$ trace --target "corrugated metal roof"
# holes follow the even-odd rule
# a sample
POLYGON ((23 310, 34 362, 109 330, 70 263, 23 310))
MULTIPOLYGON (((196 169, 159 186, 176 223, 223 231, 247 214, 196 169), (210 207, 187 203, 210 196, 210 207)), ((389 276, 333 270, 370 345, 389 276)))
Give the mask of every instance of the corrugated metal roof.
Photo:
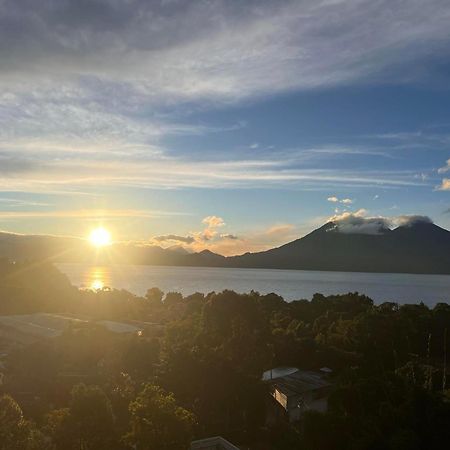
POLYGON ((331 385, 323 376, 323 374, 311 371, 296 370, 297 371, 288 375, 278 378, 271 383, 272 386, 282 392, 287 396, 296 395, 326 387, 331 385))
POLYGON ((271 369, 264 372, 263 375, 262 380, 264 381, 268 381, 276 379, 280 377, 286 376, 291 374, 294 373, 299 370, 298 368, 294 367, 277 367, 272 369, 271 369))

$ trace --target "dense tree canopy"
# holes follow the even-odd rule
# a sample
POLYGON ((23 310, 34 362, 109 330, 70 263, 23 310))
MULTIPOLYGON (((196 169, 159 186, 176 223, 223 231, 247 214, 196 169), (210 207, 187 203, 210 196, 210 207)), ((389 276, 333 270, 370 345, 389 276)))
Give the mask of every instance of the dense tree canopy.
POLYGON ((91 320, 71 326, 61 336, 15 347, 0 339, 5 352, 0 404, 0 449, 177 449, 186 448, 190 439, 220 434, 253 449, 345 450, 396 449, 440 450, 443 442, 449 442, 450 404, 447 370, 450 320, 450 305, 442 303, 430 308, 422 304, 400 305, 393 303, 375 305, 368 297, 354 293, 326 297, 317 293, 310 301, 304 299, 288 303, 275 294, 264 295, 254 292, 239 294, 232 291, 184 296, 151 288, 143 298, 119 290, 82 291, 75 289, 52 265, 31 263, 12 264, 4 261, 0 263, 0 314, 47 312, 81 315, 91 320), (333 369, 333 386, 327 414, 307 413, 300 424, 265 426, 265 412, 268 390, 260 378, 263 371, 276 366, 294 366, 305 369, 316 369, 325 366, 333 369), (141 334, 119 334, 108 331, 97 320, 137 320, 149 324, 141 334))
POLYGON ((192 437, 192 431, 195 420, 194 415, 185 409, 177 405, 173 394, 166 394, 160 387, 150 384, 146 384, 143 389, 129 405, 131 430, 125 437, 125 441, 135 448, 145 450, 165 450, 187 448, 192 437))

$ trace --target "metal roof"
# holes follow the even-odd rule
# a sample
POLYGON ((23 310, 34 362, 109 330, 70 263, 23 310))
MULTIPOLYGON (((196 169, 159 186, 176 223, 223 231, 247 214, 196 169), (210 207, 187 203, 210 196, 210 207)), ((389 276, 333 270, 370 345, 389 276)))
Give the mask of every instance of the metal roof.
POLYGON ((291 396, 296 395, 330 386, 331 384, 324 378, 323 374, 312 371, 297 370, 297 371, 288 375, 277 378, 271 382, 272 386, 287 396, 291 396))

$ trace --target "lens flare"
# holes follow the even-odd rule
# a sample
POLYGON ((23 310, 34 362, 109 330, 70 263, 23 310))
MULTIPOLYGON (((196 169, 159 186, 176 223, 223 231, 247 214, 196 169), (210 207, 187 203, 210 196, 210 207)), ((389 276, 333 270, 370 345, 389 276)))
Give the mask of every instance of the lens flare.
POLYGON ((94 280, 91 284, 90 289, 97 291, 98 290, 102 290, 104 287, 104 283, 100 280, 94 280))
POLYGON ((101 227, 94 229, 90 234, 89 239, 92 245, 96 247, 103 247, 111 244, 111 235, 109 231, 102 227, 101 227))

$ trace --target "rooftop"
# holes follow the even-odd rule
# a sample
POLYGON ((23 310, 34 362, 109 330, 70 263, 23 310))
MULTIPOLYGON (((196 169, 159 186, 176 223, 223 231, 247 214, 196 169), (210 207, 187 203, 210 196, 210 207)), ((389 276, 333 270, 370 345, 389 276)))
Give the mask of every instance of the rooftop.
POLYGON ((214 437, 193 441, 192 440, 190 450, 239 450, 238 448, 223 438, 219 436, 214 437))
MULTIPOLYGON (((0 328, 15 335, 20 334, 35 339, 56 337, 60 335, 72 325, 86 323, 90 321, 85 318, 81 318, 71 315, 67 315, 44 313, 36 313, 34 314, 12 315, 0 316, 0 328)), ((137 324, 131 324, 123 322, 117 322, 104 320, 95 322, 109 330, 116 333, 138 333, 142 331, 144 327, 137 324)))
POLYGON ((273 387, 281 391, 287 396, 296 395, 315 390, 330 386, 331 384, 324 378, 324 374, 320 372, 306 371, 297 369, 296 371, 289 371, 286 375, 282 375, 269 381, 273 387))
POLYGON ((278 367, 271 369, 264 372, 263 375, 262 380, 264 381, 268 381, 276 379, 280 377, 283 377, 291 374, 298 371, 299 369, 295 367, 278 367))

